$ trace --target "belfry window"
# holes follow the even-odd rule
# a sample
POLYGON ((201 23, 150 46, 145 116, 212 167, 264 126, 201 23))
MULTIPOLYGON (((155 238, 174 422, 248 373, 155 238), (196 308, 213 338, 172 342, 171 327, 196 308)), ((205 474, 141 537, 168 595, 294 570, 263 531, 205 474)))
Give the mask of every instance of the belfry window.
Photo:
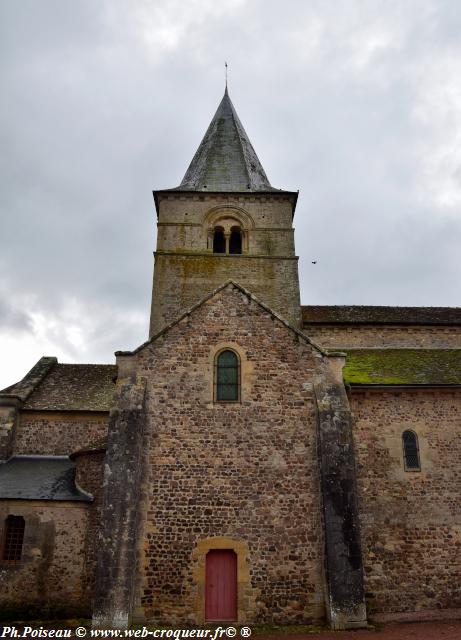
POLYGON ((10 515, 6 517, 2 549, 2 562, 12 564, 19 562, 21 560, 25 526, 24 517, 10 515))
POLYGON ((240 226, 232 226, 229 231, 229 228, 226 224, 225 226, 217 226, 212 229, 212 239, 213 253, 218 254, 231 254, 233 255, 242 254, 243 242, 243 233, 240 226))
POLYGON ((421 469, 419 455, 418 439, 416 433, 410 430, 403 431, 402 438, 405 470, 410 471, 417 471, 421 469))
POLYGON ((225 350, 218 353, 215 363, 215 400, 218 402, 238 402, 240 399, 240 364, 238 355, 233 351, 229 350, 225 350))
POLYGON ((224 233, 224 229, 221 227, 217 227, 214 229, 213 240, 213 253, 226 253, 226 239, 224 233))
POLYGON ((233 227, 231 230, 229 245, 229 254, 242 254, 242 238, 241 231, 239 227, 233 227))

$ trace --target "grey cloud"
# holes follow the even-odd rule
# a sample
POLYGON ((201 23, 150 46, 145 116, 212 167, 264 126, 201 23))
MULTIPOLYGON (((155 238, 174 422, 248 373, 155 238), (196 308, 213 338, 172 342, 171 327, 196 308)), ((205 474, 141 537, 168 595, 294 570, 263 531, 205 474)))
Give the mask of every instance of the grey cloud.
MULTIPOLYGON (((457 0, 410 0, 406 2, 293 2, 288 5, 271 0, 190 3, 109 0, 98 2, 33 1, 0 5, 2 100, 0 104, 1 173, 0 268, 8 283, 14 308, 30 297, 44 316, 63 322, 61 312, 71 298, 94 317, 87 327, 85 354, 110 361, 114 350, 133 346, 146 337, 156 228, 151 189, 178 185, 216 108, 224 87, 224 59, 229 61, 229 83, 232 99, 273 186, 301 190, 295 221, 303 303, 346 303, 459 305, 461 218, 455 207, 442 207, 429 187, 425 161, 435 151, 441 156, 439 171, 456 174, 456 162, 445 162, 443 149, 461 130, 456 101, 446 117, 443 103, 461 91, 461 81, 447 61, 460 60, 461 45, 458 39, 460 15, 457 0), (442 79, 432 70, 434 62, 445 71, 442 79), (126 318, 145 318, 145 334, 140 323, 126 318), (105 330, 106 314, 111 316, 110 328, 105 330), (424 99, 425 118, 418 117, 424 99)), ((49 340, 78 360, 78 347, 67 345, 63 326, 49 340)))
POLYGON ((0 300, 0 331, 15 332, 20 333, 27 332, 31 332, 32 328, 32 321, 30 317, 27 313, 16 308, 4 300, 0 300))

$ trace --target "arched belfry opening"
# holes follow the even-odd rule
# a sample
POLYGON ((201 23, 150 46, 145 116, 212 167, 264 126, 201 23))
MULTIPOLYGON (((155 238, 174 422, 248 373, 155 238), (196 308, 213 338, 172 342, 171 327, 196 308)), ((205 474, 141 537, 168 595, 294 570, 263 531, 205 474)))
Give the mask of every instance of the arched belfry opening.
POLYGON ((240 228, 236 226, 231 228, 229 244, 229 254, 242 254, 242 233, 240 228))
POLYGON ((212 247, 213 254, 223 254, 240 255, 247 251, 248 247, 246 245, 248 235, 242 226, 241 221, 233 217, 221 217, 208 228, 208 239, 209 237, 208 247, 212 247))
POLYGON ((223 227, 219 226, 215 228, 213 234, 213 253, 217 253, 222 254, 226 253, 226 240, 224 231, 223 227))

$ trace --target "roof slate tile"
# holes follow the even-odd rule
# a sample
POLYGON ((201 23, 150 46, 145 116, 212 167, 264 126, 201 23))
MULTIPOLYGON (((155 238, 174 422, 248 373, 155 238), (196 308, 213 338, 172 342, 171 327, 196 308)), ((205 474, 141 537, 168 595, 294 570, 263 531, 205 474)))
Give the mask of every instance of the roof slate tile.
POLYGON ((54 365, 50 372, 35 389, 26 401, 23 408, 31 410, 58 410, 69 411, 73 410, 96 411, 109 411, 112 397, 115 387, 114 380, 117 375, 117 367, 113 365, 83 364, 58 364, 54 365))

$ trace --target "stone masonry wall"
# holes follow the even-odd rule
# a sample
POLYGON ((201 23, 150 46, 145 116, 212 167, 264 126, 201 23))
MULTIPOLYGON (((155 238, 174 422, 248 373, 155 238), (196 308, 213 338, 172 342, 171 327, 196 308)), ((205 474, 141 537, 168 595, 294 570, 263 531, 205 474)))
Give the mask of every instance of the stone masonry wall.
POLYGON ((294 234, 292 223, 293 195, 275 193, 267 194, 185 194, 171 193, 159 195, 159 210, 157 244, 154 274, 150 335, 152 336, 217 287, 229 280, 233 280, 246 288, 298 328, 301 322, 297 259, 295 255, 294 234), (213 254, 212 229, 224 219, 229 220, 240 227, 243 233, 243 245, 242 256, 213 254))
POLYGON ((397 326, 375 325, 340 326, 326 325, 322 326, 314 325, 305 325, 304 330, 313 340, 326 348, 341 349, 368 347, 372 348, 387 347, 428 348, 460 348, 461 342, 461 326, 397 326))
POLYGON ((76 482, 80 488, 92 495, 94 499, 88 510, 88 523, 85 538, 85 563, 83 579, 83 587, 86 601, 91 601, 94 595, 96 571, 97 538, 101 517, 101 496, 103 481, 105 451, 86 453, 75 457, 76 469, 76 482))
POLYGON ((36 454, 41 455, 68 455, 78 450, 89 446, 105 437, 107 433, 108 413, 71 412, 67 413, 61 412, 27 411, 20 414, 14 441, 14 455, 36 454))
POLYGON ((180 316, 185 311, 228 280, 233 280, 248 290, 294 325, 299 327, 299 295, 297 266, 297 259, 269 258, 265 257, 200 255, 192 256, 157 254, 155 259, 153 310, 155 320, 151 330, 157 331, 180 316))
MULTIPOLYGON (((184 193, 180 194, 176 193, 162 194, 159 198, 159 214, 158 219, 159 223, 192 224, 205 224, 211 213, 215 211, 228 210, 242 211, 244 215, 249 216, 256 228, 266 228, 270 229, 291 228, 292 224, 292 195, 274 193, 268 194, 255 194, 222 193, 216 194, 198 193, 192 194, 184 193)), ((206 234, 205 234, 195 248, 206 248, 206 234)))
POLYGON ((0 460, 6 460, 11 456, 13 448, 13 441, 18 415, 18 410, 19 400, 15 402, 13 401, 6 405, 2 405, 2 402, 0 398, 0 460))
POLYGON ((201 623, 204 619, 204 580, 206 549, 231 547, 238 555, 238 622, 303 622, 324 617, 323 543, 316 435, 316 408, 313 395, 312 375, 324 365, 321 357, 311 346, 240 291, 229 285, 137 354, 137 373, 147 379, 147 413, 146 453, 150 476, 146 486, 144 541, 139 550, 144 577, 137 597, 147 619, 167 623, 201 623), (241 403, 214 403, 213 398, 214 357, 218 349, 232 347, 241 357, 241 403))
POLYGON ((380 619, 396 617, 419 618, 424 615, 438 617, 441 609, 461 611, 461 478, 459 463, 461 456, 461 393, 457 390, 362 392, 355 390, 351 393, 357 463, 358 486, 367 606, 370 616, 380 619), (407 429, 415 431, 419 440, 421 471, 404 471, 401 433, 407 429))
POLYGON ((90 609, 90 603, 83 589, 85 535, 87 526, 88 507, 82 504, 41 502, 37 501, 5 501, 0 504, 0 534, 3 538, 3 527, 7 515, 23 516, 25 520, 25 528, 22 558, 19 563, 9 565, 0 563, 0 610, 3 615, 9 614, 20 620, 23 614, 44 618, 48 615, 88 616, 90 609))

